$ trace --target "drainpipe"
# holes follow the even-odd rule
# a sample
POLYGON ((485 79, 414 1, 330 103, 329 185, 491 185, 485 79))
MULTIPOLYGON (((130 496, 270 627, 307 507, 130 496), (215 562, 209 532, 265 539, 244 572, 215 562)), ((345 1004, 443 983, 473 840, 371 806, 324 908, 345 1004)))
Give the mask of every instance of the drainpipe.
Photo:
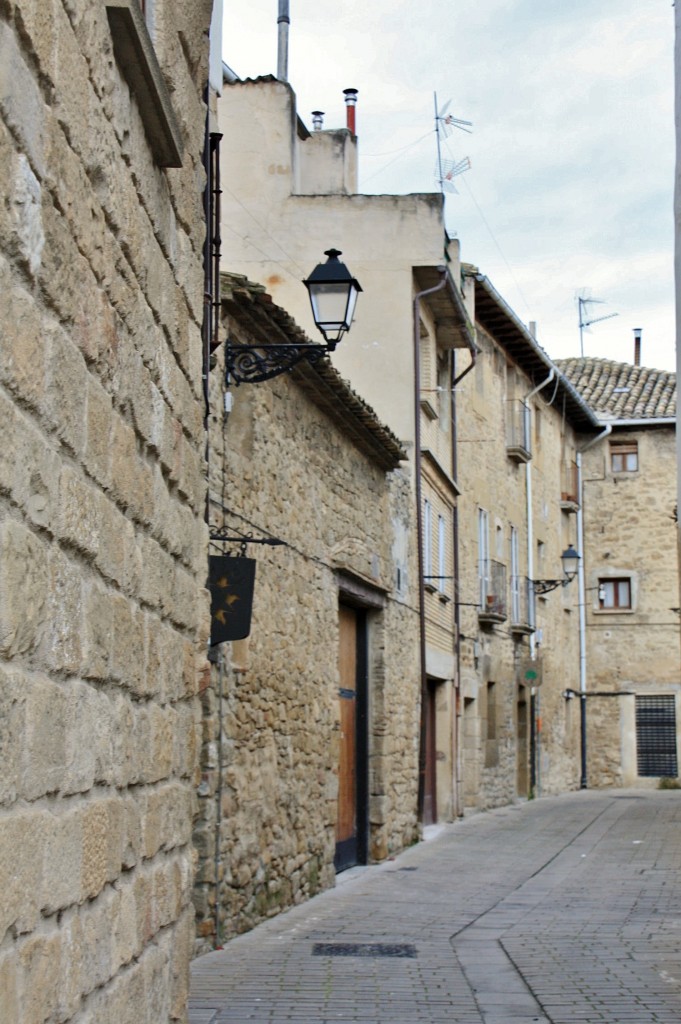
POLYGON ((586 706, 587 662, 586 631, 586 613, 585 560, 584 535, 582 454, 611 433, 613 425, 609 424, 601 432, 578 450, 576 458, 578 470, 578 498, 579 504, 577 514, 577 537, 578 549, 582 556, 578 565, 579 609, 579 652, 580 736, 581 768, 580 789, 588 789, 587 768, 587 729, 586 706))
POLYGON ((223 782, 223 704, 224 682, 224 660, 223 645, 219 645, 218 650, 218 740, 217 747, 218 771, 215 798, 215 811, 216 817, 215 826, 214 871, 215 903, 215 950, 222 949, 222 937, 220 917, 221 908, 220 891, 221 845, 223 782))
POLYGON ((418 820, 423 821, 425 790, 426 753, 426 726, 425 711, 427 704, 425 601, 423 553, 422 493, 421 480, 422 461, 421 454, 420 405, 420 319, 419 315, 420 299, 441 290, 447 285, 447 268, 439 265, 438 270, 441 274, 441 281, 435 286, 417 293, 413 300, 413 348, 414 370, 414 452, 418 569, 419 629, 421 708, 419 743, 419 772, 417 806, 418 820))
MULTIPOLYGON (((462 776, 463 771, 461 750, 462 742, 461 730, 462 720, 461 669, 460 608, 459 598, 460 592, 459 522, 458 517, 458 499, 453 511, 454 609, 455 641, 455 679, 454 698, 455 704, 452 723, 454 812, 457 817, 463 817, 462 776)), ((458 482, 458 458, 457 441, 458 427, 456 397, 456 386, 476 365, 477 349, 473 345, 470 350, 471 363, 457 376, 454 358, 452 360, 452 393, 451 416, 452 458, 452 478, 458 482)))
MULTIPOLYGON (((530 790, 533 794, 536 786, 537 796, 541 795, 540 790, 541 783, 540 772, 540 755, 541 739, 536 730, 536 725, 539 709, 539 695, 535 692, 536 688, 532 686, 531 701, 531 753, 530 776, 530 790)), ((532 476, 531 459, 526 464, 526 509, 527 531, 527 556, 528 578, 533 581, 534 575, 534 546, 533 523, 532 494, 532 476)), ((547 377, 525 396, 525 405, 539 392, 554 380, 556 372, 555 367, 552 367, 547 377)), ((535 660, 536 656, 535 636, 532 632, 529 639, 531 660, 535 660)))

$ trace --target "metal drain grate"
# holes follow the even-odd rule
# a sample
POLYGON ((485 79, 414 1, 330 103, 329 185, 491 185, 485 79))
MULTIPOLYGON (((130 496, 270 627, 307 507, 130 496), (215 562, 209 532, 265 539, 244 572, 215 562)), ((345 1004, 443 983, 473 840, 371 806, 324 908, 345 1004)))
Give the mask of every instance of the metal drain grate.
POLYGON ((410 944, 360 943, 315 943, 312 952, 313 956, 342 957, 364 957, 403 958, 416 958, 417 954, 416 947, 410 944))

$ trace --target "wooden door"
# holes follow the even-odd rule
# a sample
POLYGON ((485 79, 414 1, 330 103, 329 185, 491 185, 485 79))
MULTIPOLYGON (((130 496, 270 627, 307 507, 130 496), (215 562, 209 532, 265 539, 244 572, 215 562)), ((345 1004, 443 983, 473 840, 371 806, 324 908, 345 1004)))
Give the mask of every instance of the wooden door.
POLYGON ((339 611, 340 636, 339 653, 340 684, 339 691, 339 710, 340 732, 338 772, 338 793, 335 866, 338 872, 359 863, 366 863, 367 808, 366 689, 365 617, 361 610, 341 604, 339 611))
POLYGON ((426 703, 423 713, 425 717, 425 769, 423 815, 423 825, 429 825, 437 822, 437 798, 436 794, 437 786, 436 707, 436 692, 437 684, 432 680, 427 680, 426 703))

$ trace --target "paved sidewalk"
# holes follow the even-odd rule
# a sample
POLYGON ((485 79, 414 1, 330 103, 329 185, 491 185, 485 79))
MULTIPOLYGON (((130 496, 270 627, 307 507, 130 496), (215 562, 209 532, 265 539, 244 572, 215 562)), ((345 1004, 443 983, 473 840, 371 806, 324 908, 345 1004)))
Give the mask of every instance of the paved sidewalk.
POLYGON ((410 849, 394 861, 342 874, 336 888, 262 925, 193 963, 189 1024, 337 1024, 344 1021, 393 1024, 681 1024, 681 792, 612 790, 575 793, 484 813, 443 828, 435 837, 410 849))

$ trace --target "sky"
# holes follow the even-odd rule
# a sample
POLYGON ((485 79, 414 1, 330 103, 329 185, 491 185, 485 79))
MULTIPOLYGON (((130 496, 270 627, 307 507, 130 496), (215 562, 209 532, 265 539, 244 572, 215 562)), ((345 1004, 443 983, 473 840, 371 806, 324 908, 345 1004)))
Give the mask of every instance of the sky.
MULTIPOLYGON (((584 320, 609 317, 582 332, 583 355, 633 362, 633 328, 642 328, 642 363, 647 366, 674 371, 673 192, 674 158, 673 65, 673 9, 671 0, 420 0, 290 0, 289 80, 297 96, 298 113, 310 129, 312 109, 324 110, 326 129, 345 126, 344 88, 358 88, 359 190, 373 194, 439 191, 433 96, 457 118, 472 122, 472 133, 457 131, 441 143, 443 160, 470 159, 470 169, 455 178, 457 193, 446 197, 446 230, 460 239, 462 260, 478 267, 524 323, 537 322, 537 340, 554 360, 581 354, 577 296, 601 300, 585 307, 584 320)), ((241 78, 276 73, 278 0, 225 0, 223 58, 241 78)))

